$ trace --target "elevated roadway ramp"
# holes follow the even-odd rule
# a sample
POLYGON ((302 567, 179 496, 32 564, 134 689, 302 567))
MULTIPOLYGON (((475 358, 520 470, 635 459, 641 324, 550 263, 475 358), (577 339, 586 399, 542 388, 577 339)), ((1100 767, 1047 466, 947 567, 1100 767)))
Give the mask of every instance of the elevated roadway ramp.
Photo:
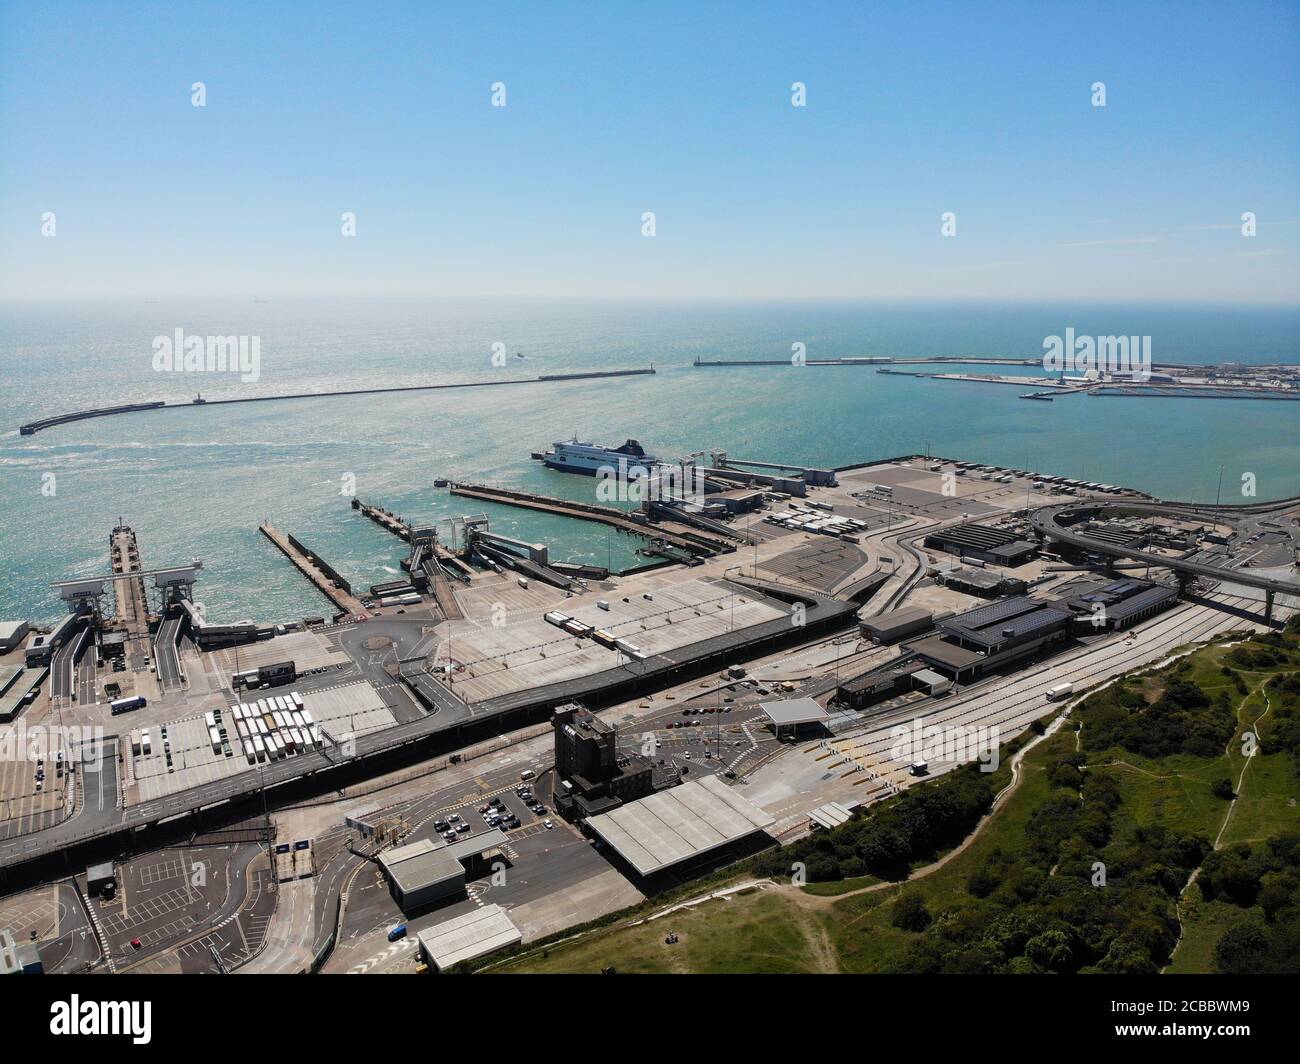
POLYGON ((154 657, 159 685, 164 690, 182 688, 184 682, 179 659, 179 641, 181 637, 182 618, 177 615, 165 620, 159 628, 154 641, 154 657))
POLYGON ((1058 516, 1068 514, 1086 516, 1107 513, 1141 515, 1165 515, 1188 516, 1183 508, 1144 503, 1084 503, 1074 502, 1040 508, 1030 515, 1031 527, 1042 537, 1066 543, 1079 549, 1140 562, 1153 567, 1170 569, 1175 572, 1261 590, 1265 593, 1265 618, 1271 622, 1275 595, 1283 595, 1292 600, 1300 596, 1300 582, 1241 569, 1224 567, 1190 559, 1166 556, 1126 545, 1109 542, 1057 522, 1058 516))

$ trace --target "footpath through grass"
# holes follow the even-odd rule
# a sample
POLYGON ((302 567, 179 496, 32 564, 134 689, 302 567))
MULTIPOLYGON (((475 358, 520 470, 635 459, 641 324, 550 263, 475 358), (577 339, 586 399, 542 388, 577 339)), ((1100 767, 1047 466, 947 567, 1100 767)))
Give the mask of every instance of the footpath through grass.
POLYGON ((1300 847, 1274 841, 1299 831, 1295 746, 1300 735, 1300 637, 1293 631, 1253 638, 1239 647, 1210 645, 1156 673, 1131 675, 1082 701, 1069 724, 1023 756, 1020 783, 971 840, 968 833, 985 785, 991 795, 1009 779, 1005 750, 1000 771, 979 781, 970 766, 873 807, 859 820, 744 864, 732 879, 770 875, 776 884, 633 927, 626 919, 498 966, 496 971, 597 972, 609 965, 621 972, 1151 972, 1203 972, 1248 963, 1253 950, 1274 965, 1288 965, 1286 922, 1300 909, 1300 847), (940 834, 961 824, 962 830, 939 850, 907 833, 937 826, 940 834), (909 882, 897 881, 960 844, 966 847, 940 867, 909 882), (803 889, 788 884, 788 868, 797 858, 815 881, 803 889))

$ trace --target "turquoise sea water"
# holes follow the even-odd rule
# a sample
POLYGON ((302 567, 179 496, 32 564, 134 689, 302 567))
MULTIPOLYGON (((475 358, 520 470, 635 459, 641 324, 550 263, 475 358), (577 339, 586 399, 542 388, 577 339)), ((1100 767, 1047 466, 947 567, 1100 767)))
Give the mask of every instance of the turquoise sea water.
POLYGON ((1300 494, 1300 406, 1281 402, 1069 397, 1050 403, 1022 402, 1015 387, 891 377, 863 367, 691 368, 694 358, 789 358, 793 342, 803 342, 809 358, 863 355, 1041 357, 1043 337, 1053 334, 1150 334, 1157 362, 1300 362, 1300 309, 1247 307, 870 304, 735 305, 532 301, 249 301, 0 307, 0 618, 50 619, 60 611, 48 581, 107 571, 107 533, 120 517, 135 528, 148 566, 204 559, 199 595, 214 620, 275 620, 325 612, 327 605, 256 530, 266 518, 322 553, 359 588, 396 576, 403 545, 349 509, 342 477, 355 474, 357 495, 419 520, 488 509, 497 530, 551 543, 554 557, 630 566, 638 542, 589 524, 453 499, 431 486, 435 477, 451 475, 590 499, 595 482, 542 469, 528 454, 574 434, 612 445, 631 435, 663 458, 715 447, 744 458, 836 466, 920 450, 1134 486, 1168 498, 1214 499, 1222 465, 1225 499, 1253 472, 1261 499, 1300 494), (16 427, 32 417, 118 402, 328 390, 647 366, 654 363, 655 377, 157 411, 78 423, 20 438, 16 427), (261 343, 261 379, 246 385, 235 375, 165 374, 152 369, 152 339, 179 329, 197 335, 257 334, 261 343), (504 368, 490 362, 497 341, 511 353, 504 368))

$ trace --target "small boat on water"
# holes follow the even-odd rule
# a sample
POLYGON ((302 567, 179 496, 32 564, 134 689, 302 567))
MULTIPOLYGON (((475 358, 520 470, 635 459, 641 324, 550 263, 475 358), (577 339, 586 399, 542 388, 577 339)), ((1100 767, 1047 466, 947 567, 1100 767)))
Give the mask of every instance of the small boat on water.
POLYGON ((1041 392, 1022 393, 1019 398, 1024 399, 1050 401, 1053 401, 1054 396, 1048 393, 1041 392))

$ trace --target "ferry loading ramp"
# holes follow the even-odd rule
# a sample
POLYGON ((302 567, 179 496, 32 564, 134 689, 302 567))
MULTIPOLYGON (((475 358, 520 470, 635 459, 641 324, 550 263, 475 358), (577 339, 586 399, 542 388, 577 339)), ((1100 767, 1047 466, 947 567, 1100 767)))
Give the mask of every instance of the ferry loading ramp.
MULTIPOLYGON (((82 816, 21 839, 0 839, 0 868, 26 867, 24 874, 36 874, 69 852, 119 845, 129 834, 180 816, 199 813, 225 802, 247 801, 269 788, 314 776, 325 787, 330 770, 399 757, 418 757, 428 752, 427 743, 461 746, 487 734, 533 722, 562 701, 610 699, 668 683, 675 677, 753 657, 767 647, 813 638, 818 633, 849 622, 854 605, 812 593, 797 593, 806 608, 803 626, 794 626, 783 601, 792 589, 760 581, 723 580, 774 607, 778 617, 749 627, 730 630, 668 653, 652 654, 633 664, 535 688, 526 688, 469 706, 440 680, 423 671, 407 671, 402 681, 435 711, 416 719, 370 730, 358 726, 345 758, 331 750, 315 750, 276 762, 248 766, 174 790, 155 799, 106 811, 107 816, 90 826, 82 816)), ((337 633, 340 640, 369 638, 381 621, 374 620, 337 633)), ((313 690, 314 679, 299 685, 305 697, 313 690)), ((316 717, 316 703, 309 697, 308 707, 316 717)), ((239 759, 221 759, 227 766, 239 759)))

